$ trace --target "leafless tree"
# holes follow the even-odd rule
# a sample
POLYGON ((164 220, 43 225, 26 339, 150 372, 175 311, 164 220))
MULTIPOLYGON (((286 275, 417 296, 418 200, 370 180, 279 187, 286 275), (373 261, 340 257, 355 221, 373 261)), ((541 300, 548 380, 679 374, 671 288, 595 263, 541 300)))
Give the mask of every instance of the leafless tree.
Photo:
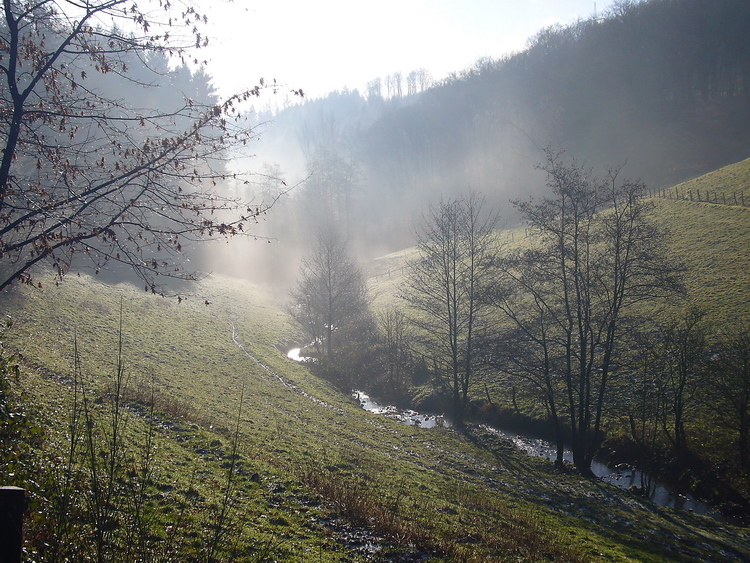
POLYGON ((398 98, 402 98, 402 72, 395 72, 392 74, 392 78, 394 89, 394 97, 398 98))
MULTIPOLYGON (((499 261, 494 302, 511 322, 514 332, 521 333, 543 363, 525 367, 517 363, 512 369, 516 375, 536 380, 549 405, 559 407, 554 421, 559 426, 563 413, 570 428, 574 463, 581 472, 590 473, 590 465, 601 441, 601 428, 611 378, 618 366, 618 342, 629 307, 638 302, 662 296, 680 288, 678 270, 666 257, 663 234, 649 218, 650 204, 644 199, 645 187, 640 181, 618 180, 619 169, 611 170, 606 179, 597 179, 590 171, 574 161, 567 162, 561 153, 548 150, 546 163, 542 167, 546 172, 552 196, 538 202, 518 201, 514 203, 534 234, 530 247, 516 252, 499 261)), ((558 442, 558 457, 562 445, 558 442)))
POLYGON ((407 94, 409 96, 414 96, 417 92, 417 71, 412 71, 406 76, 407 94))
POLYGON ((436 360, 447 368, 451 378, 453 415, 455 425, 463 424, 469 389, 475 367, 476 333, 485 304, 479 297, 481 289, 486 283, 494 247, 493 232, 497 222, 496 212, 484 212, 485 199, 473 191, 459 199, 441 201, 429 210, 417 233, 418 257, 410 262, 404 297, 415 312, 411 319, 426 338, 429 351, 436 356, 436 360))
POLYGON ((702 381, 707 373, 709 353, 706 328, 703 319, 704 314, 693 307, 661 326, 653 352, 658 355, 655 358, 656 378, 658 389, 658 395, 662 403, 660 422, 663 432, 676 452, 684 455, 688 450, 686 423, 696 409, 699 391, 702 381))
POLYGON ((391 394, 394 400, 399 400, 403 395, 406 385, 406 374, 410 363, 409 344, 411 339, 410 328, 405 314, 402 308, 392 307, 376 313, 376 320, 380 339, 380 343, 384 357, 385 384, 387 392, 391 394))
POLYGON ((370 318, 368 295, 364 277, 360 268, 350 256, 346 242, 332 229, 326 229, 318 234, 316 243, 309 257, 303 260, 298 282, 292 293, 291 313, 305 331, 307 337, 315 346, 319 358, 333 361, 340 346, 345 345, 349 335, 370 318))
POLYGON ((352 208, 358 186, 360 173, 358 164, 353 154, 319 147, 308 159, 307 164, 308 178, 304 185, 299 202, 302 209, 300 214, 312 233, 327 223, 334 220, 346 237, 352 235, 352 208))
POLYGON ((713 388, 713 395, 718 399, 713 405, 715 413, 722 426, 736 432, 740 463, 743 469, 750 467, 750 328, 747 323, 737 322, 731 331, 726 330, 719 333, 720 340, 717 355, 712 363, 708 386, 713 388))
POLYGON ((368 101, 373 101, 377 99, 382 99, 382 78, 375 78, 367 83, 367 95, 368 101))

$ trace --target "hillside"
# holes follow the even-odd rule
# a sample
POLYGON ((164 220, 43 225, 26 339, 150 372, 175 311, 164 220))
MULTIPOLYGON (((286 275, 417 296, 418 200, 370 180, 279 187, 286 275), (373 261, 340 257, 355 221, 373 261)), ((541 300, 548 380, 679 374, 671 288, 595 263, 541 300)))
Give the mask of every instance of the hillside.
MULTIPOLYGON (((692 513, 659 507, 647 500, 605 484, 554 471, 552 463, 522 454, 512 444, 473 427, 464 433, 448 429, 418 429, 361 410, 356 403, 284 356, 286 350, 298 337, 275 293, 236 279, 210 277, 192 287, 193 294, 181 303, 144 293, 127 284, 107 285, 85 276, 68 278, 58 287, 19 287, 3 296, 3 310, 15 323, 5 334, 5 346, 24 355, 17 391, 23 389, 23 413, 45 431, 34 434, 34 449, 3 468, 8 484, 30 488, 36 515, 29 522, 35 538, 53 518, 52 485, 62 472, 73 398, 74 346, 79 350, 81 388, 87 390, 104 445, 118 349, 118 328, 121 305, 123 351, 127 388, 123 394, 129 441, 124 459, 137 459, 145 436, 153 436, 153 455, 141 502, 153 516, 145 542, 151 553, 170 557, 205 559, 209 545, 214 560, 253 561, 415 561, 574 560, 587 561, 733 561, 750 558, 750 537, 747 530, 692 513), (41 470, 54 460, 55 472, 48 476, 41 470)), ((673 230, 672 246, 693 268, 691 282, 706 306, 720 315, 747 313, 747 265, 750 236, 746 208, 660 199, 656 212, 673 230)), ((405 252, 376 260, 371 267, 382 303, 393 299, 405 252)), ((111 531, 113 543, 126 528, 123 523, 111 531)))
MULTIPOLYGON (((654 193, 654 221, 667 229, 669 250, 686 268, 686 283, 689 295, 715 320, 722 321, 750 317, 750 206, 750 162, 749 158, 654 193)), ((407 260, 413 256, 413 249, 405 249, 373 260, 367 267, 376 304, 382 306, 391 301, 403 279, 407 260)), ((524 245, 524 227, 504 230, 500 237, 503 244, 524 245)))
POLYGON ((727 322, 750 318, 750 229, 750 158, 678 185, 668 191, 668 195, 680 195, 680 200, 657 199, 656 216, 658 221, 667 226, 670 232, 669 245, 675 256, 684 261, 688 269, 687 280, 688 290, 700 307, 716 322, 727 322), (697 201, 699 191, 703 200, 697 201))
POLYGON ((540 29, 523 51, 481 61, 422 91, 385 97, 378 91, 339 91, 258 119, 274 121, 264 133, 258 152, 259 161, 279 164, 288 184, 308 178, 284 204, 299 220, 268 224, 273 236, 304 241, 322 216, 334 219, 343 231, 373 256, 410 245, 412 220, 421 214, 425 203, 460 193, 468 185, 483 192, 506 213, 509 199, 541 194, 542 178, 533 171, 545 147, 563 149, 599 171, 626 163, 628 173, 659 189, 746 157, 748 147, 750 51, 746 30, 750 24, 748 3, 741 0, 652 0, 617 3, 596 18, 540 29))

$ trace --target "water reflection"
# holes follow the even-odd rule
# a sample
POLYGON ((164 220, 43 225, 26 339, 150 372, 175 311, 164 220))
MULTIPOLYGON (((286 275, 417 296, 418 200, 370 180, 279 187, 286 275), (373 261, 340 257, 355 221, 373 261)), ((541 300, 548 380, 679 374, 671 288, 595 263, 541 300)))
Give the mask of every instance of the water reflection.
POLYGON ((307 356, 301 355, 301 348, 294 348, 289 350, 287 354, 288 358, 294 361, 301 362, 309 360, 311 358, 307 356))
MULTIPOLYGON (((649 498, 658 505, 705 515, 724 521, 720 513, 709 505, 696 499, 690 495, 677 493, 671 490, 665 485, 636 469, 622 466, 614 467, 595 459, 591 466, 593 473, 603 481, 623 489, 637 490, 646 485, 645 489, 650 491, 649 498)), ((384 406, 374 401, 363 391, 354 391, 352 395, 364 410, 377 414, 381 414, 408 424, 425 428, 448 427, 452 424, 442 415, 425 415, 412 410, 402 410, 392 406, 384 406)), ((551 443, 543 439, 496 428, 486 425, 481 425, 485 430, 512 441, 519 449, 533 456, 554 460, 556 456, 556 447, 551 443)), ((572 464, 573 458, 572 451, 566 449, 563 456, 565 461, 572 464)))
POLYGON ((418 413, 417 411, 399 409, 394 406, 384 406, 374 401, 365 393, 358 390, 352 391, 352 397, 355 398, 363 409, 376 414, 384 415, 409 425, 416 426, 423 428, 450 427, 452 423, 443 415, 434 415, 418 413))
MULTIPOLYGON (((720 513, 707 504, 696 499, 688 494, 682 494, 675 492, 662 483, 634 468, 623 466, 612 467, 606 463, 595 459, 591 466, 593 473, 603 481, 623 489, 631 490, 643 488, 650 491, 649 498, 658 505, 683 510, 691 511, 723 520, 720 513)), ((542 439, 483 425, 484 429, 512 441, 520 449, 530 455, 555 461, 556 455, 556 448, 554 444, 542 439)), ((565 461, 572 464, 573 460, 573 455, 571 450, 565 448, 563 457, 565 461)))

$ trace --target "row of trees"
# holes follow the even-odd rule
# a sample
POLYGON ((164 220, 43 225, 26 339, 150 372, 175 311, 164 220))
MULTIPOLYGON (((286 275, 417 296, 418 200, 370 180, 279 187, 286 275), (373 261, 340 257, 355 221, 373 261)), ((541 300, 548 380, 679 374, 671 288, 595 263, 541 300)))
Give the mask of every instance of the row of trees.
POLYGON ((411 71, 404 77, 401 72, 395 72, 386 76, 385 78, 376 78, 368 82, 366 90, 368 100, 381 100, 384 98, 400 98, 404 96, 412 96, 424 91, 433 84, 433 80, 428 70, 422 68, 411 71))
POLYGON ((569 435, 576 467, 587 472, 601 441, 602 422, 606 412, 611 379, 617 372, 623 331, 636 304, 661 298, 678 289, 677 268, 669 264, 659 229, 648 220, 644 184, 619 178, 619 169, 610 170, 606 179, 595 178, 588 169, 550 149, 542 169, 547 173, 549 196, 536 201, 515 201, 514 206, 535 234, 530 245, 503 250, 492 238, 493 215, 481 220, 482 205, 475 195, 443 203, 430 214, 420 233, 420 257, 411 264, 406 297, 421 325, 431 331, 432 352, 448 345, 449 354, 441 354, 461 392, 454 393, 454 416, 460 423, 475 362, 479 361, 530 386, 545 403, 557 436, 557 463, 562 463, 564 436, 569 435), (482 334, 475 334, 475 326, 482 326, 482 334), (458 230, 452 225, 458 216, 458 230))
POLYGON ((602 178, 560 152, 548 150, 543 166, 550 195, 537 201, 517 201, 513 203, 533 234, 520 245, 499 240, 496 229, 498 217, 475 192, 431 206, 417 231, 417 252, 408 265, 403 290, 404 306, 372 315, 363 275, 336 237, 323 236, 302 269, 293 312, 316 347, 319 371, 349 391, 354 384, 372 387, 375 378, 395 393, 404 391, 405 376, 421 368, 412 357, 431 357, 435 372, 445 379, 454 424, 462 425, 473 393, 476 398, 480 381, 519 390, 542 404, 556 435, 557 462, 562 465, 564 445, 571 446, 575 466, 586 474, 603 441, 605 426, 616 419, 629 421, 623 427, 632 440, 652 452, 665 444, 681 455, 689 452, 686 425, 700 401, 725 429, 736 434, 742 464, 747 465, 750 429, 750 392, 745 337, 722 339, 728 345, 719 348, 706 330, 698 331, 700 315, 692 314, 669 323, 664 320, 683 298, 682 267, 670 259, 665 244, 665 232, 650 219, 651 204, 644 183, 621 178, 621 169, 612 169, 602 178))

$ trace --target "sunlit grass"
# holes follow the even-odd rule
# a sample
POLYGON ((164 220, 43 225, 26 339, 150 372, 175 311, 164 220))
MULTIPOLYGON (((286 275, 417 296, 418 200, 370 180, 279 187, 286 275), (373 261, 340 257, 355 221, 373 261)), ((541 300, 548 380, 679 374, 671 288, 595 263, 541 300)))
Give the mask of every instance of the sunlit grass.
MULTIPOLYGON (((120 302, 123 306, 125 365, 130 378, 130 400, 143 402, 153 388, 158 416, 177 425, 159 430, 159 477, 181 492, 194 487, 202 500, 194 509, 217 504, 241 391, 245 390, 239 435, 242 473, 238 487, 243 545, 274 545, 276 560, 300 561, 300 552, 329 562, 357 554, 353 547, 337 542, 318 511, 339 513, 408 549, 409 543, 444 554, 437 560, 473 561, 548 558, 560 560, 645 560, 680 559, 675 532, 696 538, 693 553, 716 552, 713 542, 697 542, 707 530, 738 552, 750 552, 745 539, 705 518, 655 509, 648 503, 605 485, 593 484, 574 476, 554 474, 548 462, 527 458, 502 441, 466 436, 450 430, 422 430, 361 411, 353 401, 287 358, 278 347, 298 337, 280 306, 261 289, 244 282, 220 278, 207 279, 196 288, 196 297, 181 303, 146 294, 126 285, 107 286, 89 278, 72 278, 56 289, 19 288, 4 299, 4 309, 17 321, 8 338, 9 346, 22 350, 30 365, 25 370, 31 396, 55 428, 64 413, 74 337, 77 333, 84 371, 92 386, 104 392, 114 363, 120 302), (233 323, 239 343, 273 372, 255 362, 232 341, 233 323), (650 541, 654 534, 665 539, 661 547, 650 541), (309 500, 322 496, 320 509, 309 500)), ((168 511, 174 492, 155 505, 168 511)))
MULTIPOLYGON (((25 391, 49 430, 51 445, 64 443, 64 420, 68 407, 74 340, 78 341, 85 378, 92 391, 104 396, 112 377, 122 305, 124 358, 129 381, 128 402, 145 405, 153 394, 157 416, 166 423, 158 432, 158 473, 154 481, 171 485, 152 505, 167 514, 182 505, 175 499, 194 488, 201 501, 191 508, 191 518, 202 518, 199 508, 218 504, 234 425, 244 392, 239 431, 241 470, 238 480, 237 537, 243 547, 268 548, 279 561, 317 561, 364 560, 364 555, 324 523, 335 513, 392 540, 389 548, 404 551, 419 548, 435 551, 435 560, 472 561, 533 559, 639 561, 733 559, 750 555, 747 533, 700 516, 663 509, 612 487, 553 472, 551 463, 521 455, 510 444, 475 433, 463 434, 450 430, 422 430, 361 411, 353 401, 284 356, 287 347, 301 338, 283 309, 286 292, 268 290, 241 280, 212 276, 190 287, 186 302, 151 295, 126 284, 104 285, 94 278, 72 276, 59 287, 47 282, 43 290, 22 286, 3 296, 1 309, 15 320, 5 344, 23 354, 25 391)), ((656 199, 655 218, 670 229, 670 251, 689 266, 688 284, 697 300, 718 323, 750 313, 750 210, 739 207, 656 199)), ((377 259, 366 267, 376 309, 403 304, 399 296, 412 248, 377 259)), ((528 244, 523 228, 499 235, 500 245, 528 244)), ((489 386, 494 401, 510 403, 499 387, 489 386)), ((136 410, 132 412, 134 437, 143 434, 136 410)), ((472 389, 473 397, 484 398, 485 388, 481 384, 472 389)))
POLYGON ((668 244, 672 255, 687 266, 686 283, 690 298, 707 313, 709 318, 716 323, 729 322, 737 318, 750 318, 750 208, 734 207, 692 202, 657 199, 654 215, 659 222, 667 226, 670 232, 668 244))
POLYGON ((721 168, 714 171, 679 184, 663 191, 661 197, 682 199, 696 202, 700 201, 715 204, 750 207, 750 158, 721 168))

